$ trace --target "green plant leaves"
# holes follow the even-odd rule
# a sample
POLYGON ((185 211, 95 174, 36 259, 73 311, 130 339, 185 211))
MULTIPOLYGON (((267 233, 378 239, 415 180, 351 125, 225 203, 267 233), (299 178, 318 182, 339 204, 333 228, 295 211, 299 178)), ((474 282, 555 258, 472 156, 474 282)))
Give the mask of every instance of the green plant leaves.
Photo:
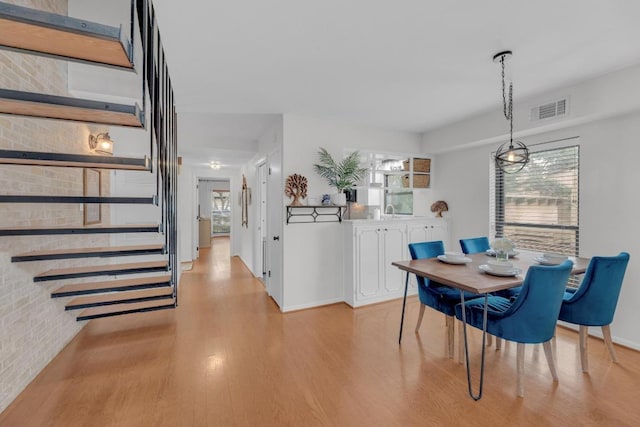
POLYGON ((351 189, 358 184, 368 171, 368 168, 360 167, 360 158, 358 150, 347 155, 340 163, 335 161, 325 148, 321 147, 318 152, 319 164, 314 164, 314 170, 321 176, 326 179, 331 186, 335 187, 340 192, 351 189))

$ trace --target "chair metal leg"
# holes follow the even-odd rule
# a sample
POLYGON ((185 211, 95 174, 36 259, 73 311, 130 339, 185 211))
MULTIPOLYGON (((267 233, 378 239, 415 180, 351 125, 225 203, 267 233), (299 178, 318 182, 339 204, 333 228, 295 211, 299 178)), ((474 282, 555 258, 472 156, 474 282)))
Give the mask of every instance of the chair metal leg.
POLYGON ((447 350, 448 358, 454 358, 454 351, 455 331, 454 327, 455 327, 455 316, 447 316, 447 323, 446 321, 447 329, 447 350))
POLYGON ((496 337, 496 350, 501 350, 502 346, 502 339, 498 337, 496 337))
POLYGON ((555 382, 559 380, 557 372, 556 362, 554 356, 553 348, 550 339, 550 341, 544 342, 543 345, 544 350, 546 359, 550 369, 553 378, 555 382))
POLYGON ((485 344, 489 347, 492 346, 493 338, 492 340, 493 336, 489 334, 487 337, 487 344, 485 344))
POLYGON ((524 397, 524 385, 523 381, 524 371, 524 356, 525 348, 523 343, 517 343, 517 393, 518 397, 524 397))
POLYGON ((415 333, 418 333, 422 322, 426 306, 425 305, 421 303, 420 306, 419 315, 415 329, 415 333))
POLYGON ((582 371, 586 373, 588 372, 588 326, 580 325, 579 328, 579 341, 581 361, 582 371))
POLYGON ((611 358, 614 363, 617 363, 617 359, 615 350, 613 344, 612 340, 611 335, 610 325, 605 325, 601 327, 604 341, 609 351, 611 358))

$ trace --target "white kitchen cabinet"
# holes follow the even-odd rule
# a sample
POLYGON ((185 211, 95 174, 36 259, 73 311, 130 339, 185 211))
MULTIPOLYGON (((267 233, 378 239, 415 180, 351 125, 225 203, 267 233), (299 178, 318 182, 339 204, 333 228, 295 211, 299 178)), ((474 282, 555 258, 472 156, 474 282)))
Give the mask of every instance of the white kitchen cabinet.
MULTIPOLYGON (((344 239, 346 259, 344 265, 344 296, 345 302, 354 307, 402 297, 404 291, 405 273, 390 264, 394 261, 409 259, 408 243, 430 240, 444 240, 446 245, 448 241, 448 226, 446 220, 434 219, 411 220, 359 221, 345 221, 344 225, 345 229, 344 239)), ((415 279, 409 292, 414 295, 416 291, 415 279)))
MULTIPOLYGON (((443 241, 446 250, 460 250, 458 249, 451 248, 449 241, 449 231, 448 222, 444 219, 435 219, 425 222, 412 222, 407 224, 407 229, 408 243, 417 243, 429 241, 443 241)), ((410 275, 410 289, 417 289, 417 281, 414 275, 410 275)))
POLYGON ((447 250, 458 250, 459 249, 450 248, 449 237, 449 229, 447 221, 443 219, 435 219, 425 222, 411 222, 407 224, 408 243, 416 243, 421 242, 442 240, 447 250))

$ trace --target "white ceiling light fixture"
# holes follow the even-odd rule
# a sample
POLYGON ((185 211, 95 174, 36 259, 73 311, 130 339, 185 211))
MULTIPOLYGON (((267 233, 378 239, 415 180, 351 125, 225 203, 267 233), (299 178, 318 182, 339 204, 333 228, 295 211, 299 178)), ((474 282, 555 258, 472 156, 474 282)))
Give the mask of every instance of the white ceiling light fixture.
POLYGON ((211 162, 210 163, 210 168, 214 170, 218 170, 220 169, 222 165, 219 162, 213 161, 211 162))
POLYGON ((509 82, 508 103, 507 100, 505 77, 505 61, 512 56, 512 51, 503 51, 493 55, 493 61, 501 64, 503 111, 505 118, 509 123, 509 140, 508 147, 506 142, 499 146, 495 155, 495 164, 497 168, 506 173, 517 173, 525 167, 529 160, 529 152, 524 143, 517 141, 513 142, 513 83, 509 82))

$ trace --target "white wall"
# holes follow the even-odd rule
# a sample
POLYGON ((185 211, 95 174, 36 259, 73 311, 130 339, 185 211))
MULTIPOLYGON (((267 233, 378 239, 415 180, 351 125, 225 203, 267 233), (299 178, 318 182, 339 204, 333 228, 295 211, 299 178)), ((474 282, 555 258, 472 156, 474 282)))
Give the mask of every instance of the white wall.
MULTIPOLYGON (((614 341, 640 349, 640 333, 636 306, 640 299, 640 288, 634 285, 640 280, 640 253, 635 252, 640 236, 640 229, 637 225, 637 213, 640 208, 640 202, 636 196, 640 173, 637 162, 640 151, 638 140, 640 133, 640 79, 640 68, 635 67, 541 97, 549 99, 568 94, 572 101, 570 116, 565 120, 554 121, 551 126, 541 127, 524 121, 515 129, 524 129, 527 137, 518 138, 528 145, 579 136, 580 152, 580 255, 589 257, 596 255, 614 255, 621 251, 630 251, 631 258, 613 325, 614 341), (624 107, 616 113, 613 107, 618 99, 624 107), (629 101, 635 99, 635 105, 629 101)), ((486 120, 473 118, 424 135, 424 151, 440 151, 435 162, 439 196, 449 203, 453 241, 466 237, 487 235, 489 230, 489 165, 491 153, 499 143, 500 121, 505 129, 507 123, 502 119, 500 109, 484 116, 486 120), (494 143, 486 144, 493 137, 497 138, 494 143)), ((528 114, 529 103, 517 105, 516 114, 528 114)))
MULTIPOLYGON (((317 162, 317 152, 320 147, 326 148, 334 158, 342 158, 345 149, 354 150, 377 150, 385 152, 420 153, 420 135, 411 133, 391 131, 352 125, 297 115, 284 115, 283 154, 283 177, 296 173, 301 174, 308 178, 308 194, 312 196, 336 192, 313 169, 313 164, 317 162)), ((283 233, 284 261, 284 305, 281 310, 286 311, 343 301, 342 267, 343 259, 342 237, 343 229, 340 223, 285 224, 283 233)), ((291 202, 285 199, 285 205, 291 202)))

